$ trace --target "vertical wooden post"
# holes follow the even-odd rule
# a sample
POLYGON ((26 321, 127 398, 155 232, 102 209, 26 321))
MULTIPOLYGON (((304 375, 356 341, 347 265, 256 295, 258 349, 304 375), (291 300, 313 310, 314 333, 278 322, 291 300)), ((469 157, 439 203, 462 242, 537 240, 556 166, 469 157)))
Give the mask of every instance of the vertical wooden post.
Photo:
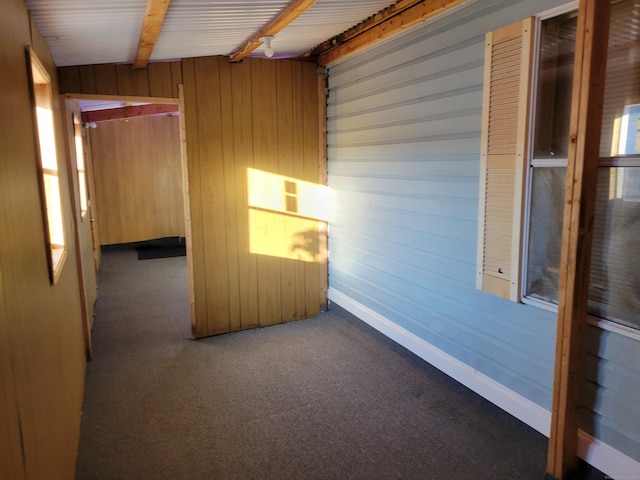
POLYGON ((607 52, 610 9, 610 0, 580 0, 574 74, 569 149, 564 208, 559 300, 551 432, 549 443, 547 473, 561 480, 577 467, 577 444, 580 385, 582 380, 582 363, 584 359, 584 341, 593 223, 595 203, 607 52))

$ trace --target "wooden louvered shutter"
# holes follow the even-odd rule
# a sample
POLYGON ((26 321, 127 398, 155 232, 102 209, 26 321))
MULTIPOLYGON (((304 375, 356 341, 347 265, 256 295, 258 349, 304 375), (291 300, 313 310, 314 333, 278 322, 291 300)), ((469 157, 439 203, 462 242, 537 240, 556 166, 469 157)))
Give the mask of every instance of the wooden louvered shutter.
POLYGON ((480 185, 477 289, 515 301, 520 301, 520 277, 524 184, 530 95, 533 17, 488 33, 486 38, 480 185))

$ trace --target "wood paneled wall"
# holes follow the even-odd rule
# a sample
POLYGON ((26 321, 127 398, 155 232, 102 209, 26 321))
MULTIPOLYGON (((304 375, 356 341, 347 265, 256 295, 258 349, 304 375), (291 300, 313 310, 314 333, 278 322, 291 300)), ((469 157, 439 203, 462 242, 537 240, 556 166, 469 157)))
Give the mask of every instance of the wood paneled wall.
MULTIPOLYGON (((59 69, 61 92, 132 95, 138 96, 157 95, 168 96, 169 87, 175 95, 177 82, 184 85, 184 119, 186 126, 187 183, 190 212, 192 283, 193 335, 200 337, 316 316, 326 301, 326 260, 322 219, 305 216, 301 213, 249 205, 249 171, 256 171, 279 176, 279 184, 311 185, 324 183, 326 169, 322 154, 318 80, 315 63, 247 58, 242 63, 231 64, 223 57, 201 57, 168 64, 150 64, 148 70, 134 71, 128 66, 67 67, 59 69), (157 84, 165 85, 163 90, 155 90, 157 84)), ((273 195, 285 197, 283 190, 273 195)))
POLYGON ((178 98, 178 84, 182 83, 182 70, 180 61, 170 62, 151 63, 146 69, 133 69, 132 64, 105 64, 65 67, 58 69, 59 75, 60 93, 76 93, 105 95, 138 96, 172 98, 178 98))
MULTIPOLYGON (((319 314, 322 301, 320 274, 323 259, 310 262, 252 251, 251 242, 260 231, 273 236, 271 241, 287 243, 296 232, 285 226, 286 213, 271 212, 249 207, 248 172, 253 169, 315 184, 320 183, 317 79, 315 65, 300 62, 247 59, 238 64, 231 64, 224 58, 183 59, 183 71, 194 259, 206 258, 204 263, 194 261, 196 336, 209 335, 309 317, 319 314)), ((307 228, 310 239, 318 241, 318 221, 307 228)), ((269 237, 262 237, 259 241, 264 246, 269 237)))
POLYGON ((74 477, 76 453, 78 444, 85 365, 80 299, 67 171, 64 163, 66 159, 58 95, 54 94, 57 148, 68 256, 55 287, 50 284, 40 198, 33 115, 30 98, 25 51, 25 45, 31 45, 51 75, 53 90, 57 91, 56 71, 45 43, 29 20, 28 12, 22 0, 8 0, 3 2, 0 25, 0 83, 2 90, 3 119, 0 130, 0 230, 2 237, 0 244, 0 478, 13 480, 30 479, 68 479, 74 477))
POLYGON ((96 209, 102 245, 133 242, 173 236, 185 237, 184 210, 180 145, 179 118, 171 116, 148 116, 124 120, 101 122, 96 129, 90 129, 92 153, 96 184, 96 209))

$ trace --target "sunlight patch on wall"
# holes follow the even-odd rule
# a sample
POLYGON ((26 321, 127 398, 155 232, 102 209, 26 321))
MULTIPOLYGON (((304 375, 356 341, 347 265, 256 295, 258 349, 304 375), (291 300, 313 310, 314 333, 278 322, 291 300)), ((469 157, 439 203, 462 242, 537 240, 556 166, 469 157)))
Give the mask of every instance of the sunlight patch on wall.
POLYGON ((327 220, 328 204, 328 190, 326 186, 250 168, 247 170, 248 184, 249 227, 250 237, 250 253, 307 262, 324 262, 324 250, 320 244, 324 236, 320 234, 327 220))

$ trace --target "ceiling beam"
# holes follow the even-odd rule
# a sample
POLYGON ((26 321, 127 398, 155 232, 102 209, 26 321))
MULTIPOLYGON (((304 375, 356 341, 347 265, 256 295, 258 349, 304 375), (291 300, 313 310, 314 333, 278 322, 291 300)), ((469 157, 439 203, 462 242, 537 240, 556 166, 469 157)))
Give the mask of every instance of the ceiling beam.
POLYGON ((81 116, 83 123, 90 123, 117 120, 145 116, 178 112, 179 106, 175 104, 147 104, 145 105, 131 106, 82 112, 81 116))
POLYGON ((312 50, 311 54, 319 55, 318 60, 320 65, 326 65, 382 39, 390 36, 421 21, 438 14, 463 2, 463 0, 400 0, 393 5, 364 21, 343 34, 333 38, 312 50), (329 48, 323 51, 323 46, 329 48))
POLYGON ((240 61, 249 54, 259 47, 263 43, 261 38, 267 36, 274 36, 281 31, 293 21, 315 4, 318 0, 294 0, 288 7, 281 11, 279 15, 265 27, 256 34, 248 41, 229 55, 229 61, 234 63, 240 61))
POLYGON ((146 68, 154 48, 164 21, 165 16, 172 0, 147 0, 147 4, 139 41, 138 47, 135 59, 133 63, 133 68, 137 69, 146 68))

